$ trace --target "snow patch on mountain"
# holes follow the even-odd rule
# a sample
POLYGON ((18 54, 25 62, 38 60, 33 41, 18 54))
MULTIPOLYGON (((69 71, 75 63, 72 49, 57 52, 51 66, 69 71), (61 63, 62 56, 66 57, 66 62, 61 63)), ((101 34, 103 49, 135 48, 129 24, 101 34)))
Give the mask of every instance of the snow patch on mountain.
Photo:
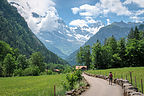
MULTIPOLYGON (((76 50, 82 45, 92 36, 98 32, 100 28, 104 26, 101 22, 90 19, 92 18, 87 18, 86 24, 78 26, 72 26, 70 27, 67 25, 65 23, 59 16, 57 11, 55 7, 55 3, 51 0, 43 0, 43 2, 39 0, 8 0, 8 1, 11 5, 16 7, 18 11, 21 15, 26 21, 29 27, 32 31, 32 32, 36 34, 36 35, 45 45, 48 49, 55 53, 59 56, 63 58, 64 58, 76 50)), ((81 23, 80 21, 79 23, 81 23)))

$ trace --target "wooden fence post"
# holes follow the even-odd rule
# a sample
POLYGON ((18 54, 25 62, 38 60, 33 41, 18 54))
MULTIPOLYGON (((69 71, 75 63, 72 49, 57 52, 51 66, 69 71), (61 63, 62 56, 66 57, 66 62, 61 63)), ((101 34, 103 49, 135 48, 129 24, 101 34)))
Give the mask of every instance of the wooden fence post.
POLYGON ((54 84, 54 96, 56 96, 56 86, 54 84))
POLYGON ((126 81, 127 79, 127 73, 126 75, 126 81))
POLYGON ((141 78, 141 88, 143 94, 143 82, 141 78))
POLYGON ((115 73, 114 74, 114 78, 116 78, 115 73))
POLYGON ((54 89, 51 89, 51 96, 53 96, 53 91, 52 90, 54 89))
POLYGON ((131 83, 132 85, 132 72, 130 72, 130 77, 131 83))
POLYGON ((137 88, 136 76, 135 77, 135 87, 137 88))
POLYGON ((123 79, 123 74, 121 74, 121 79, 123 79))

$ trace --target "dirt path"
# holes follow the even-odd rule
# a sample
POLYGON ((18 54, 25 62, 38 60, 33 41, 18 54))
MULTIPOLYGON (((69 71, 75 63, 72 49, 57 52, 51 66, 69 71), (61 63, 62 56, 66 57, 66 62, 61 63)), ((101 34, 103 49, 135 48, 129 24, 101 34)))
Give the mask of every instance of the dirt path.
POLYGON ((111 85, 109 85, 109 82, 105 80, 98 78, 88 76, 84 74, 83 75, 88 82, 89 82, 90 86, 90 88, 80 96, 123 96, 123 91, 121 87, 115 84, 111 85))

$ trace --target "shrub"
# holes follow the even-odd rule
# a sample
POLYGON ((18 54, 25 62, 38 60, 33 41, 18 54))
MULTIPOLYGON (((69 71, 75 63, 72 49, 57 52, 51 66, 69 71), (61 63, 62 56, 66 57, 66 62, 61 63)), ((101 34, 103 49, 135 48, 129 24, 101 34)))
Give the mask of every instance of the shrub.
POLYGON ((22 76, 23 72, 23 70, 21 69, 15 69, 14 72, 14 76, 22 76))
POLYGON ((47 75, 52 75, 53 74, 52 70, 47 70, 47 75))
POLYGON ((23 72, 23 75, 26 76, 38 76, 40 73, 40 71, 38 67, 37 66, 33 66, 33 67, 26 68, 23 72))
POLYGON ((81 73, 82 74, 81 70, 76 70, 74 73, 75 76, 77 76, 76 82, 77 81, 83 80, 82 79, 81 73))

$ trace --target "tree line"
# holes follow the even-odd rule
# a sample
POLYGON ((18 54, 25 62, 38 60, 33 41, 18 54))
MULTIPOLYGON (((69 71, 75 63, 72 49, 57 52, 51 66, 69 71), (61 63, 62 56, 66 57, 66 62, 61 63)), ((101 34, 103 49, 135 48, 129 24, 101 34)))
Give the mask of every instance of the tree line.
POLYGON ((128 33, 127 39, 123 38, 119 39, 121 40, 116 40, 114 36, 111 37, 106 39, 105 40, 104 44, 101 44, 99 40, 91 47, 89 45, 83 46, 85 47, 80 47, 80 49, 78 53, 77 54, 77 63, 81 65, 85 65, 89 68, 87 69, 103 69, 112 68, 129 67, 135 67, 144 66, 143 59, 144 61, 144 32, 139 30, 136 26, 134 30, 133 29, 133 28, 131 29, 129 35, 128 33))
POLYGON ((39 52, 35 52, 30 55, 30 57, 28 57, 25 55, 21 54, 17 48, 15 49, 10 46, 10 45, 3 41, 0 41, 0 77, 4 77, 19 76, 35 76, 43 74, 45 75, 48 74, 52 74, 53 69, 55 69, 56 68, 61 70, 62 71, 67 72, 72 71, 68 68, 71 66, 66 65, 50 63, 49 64, 45 63, 44 58, 44 56, 39 52))

